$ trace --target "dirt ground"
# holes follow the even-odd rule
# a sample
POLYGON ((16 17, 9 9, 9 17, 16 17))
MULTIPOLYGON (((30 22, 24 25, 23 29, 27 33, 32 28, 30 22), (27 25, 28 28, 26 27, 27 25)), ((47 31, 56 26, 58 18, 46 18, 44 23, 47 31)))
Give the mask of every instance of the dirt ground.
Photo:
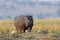
POLYGON ((0 40, 60 40, 60 35, 53 34, 49 33, 50 34, 38 33, 24 33, 20 34, 8 34, 0 35, 0 40))

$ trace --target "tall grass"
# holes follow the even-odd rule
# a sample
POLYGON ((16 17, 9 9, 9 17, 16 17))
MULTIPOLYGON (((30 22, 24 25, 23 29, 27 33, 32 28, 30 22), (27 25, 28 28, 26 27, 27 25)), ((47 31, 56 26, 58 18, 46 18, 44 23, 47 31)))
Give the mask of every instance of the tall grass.
POLYGON ((37 19, 39 20, 35 19, 34 22, 34 24, 33 31, 37 30, 36 31, 38 30, 43 31, 47 31, 51 33, 54 32, 60 32, 60 20, 56 19, 37 19))
MULTIPOLYGON (((48 31, 50 33, 60 32, 60 18, 59 20, 55 19, 34 19, 34 23, 33 30, 31 31, 35 32, 39 30, 42 32, 43 31, 48 31)), ((10 33, 14 30, 16 30, 14 26, 13 20, 0 20, 0 34, 5 34, 10 33)))

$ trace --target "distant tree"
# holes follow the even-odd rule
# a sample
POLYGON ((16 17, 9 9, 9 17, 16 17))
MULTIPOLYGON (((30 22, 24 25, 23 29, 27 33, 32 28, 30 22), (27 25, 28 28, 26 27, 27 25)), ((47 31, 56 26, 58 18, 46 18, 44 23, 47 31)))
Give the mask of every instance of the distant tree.
POLYGON ((53 16, 49 13, 46 13, 45 15, 46 17, 50 17, 53 16))
POLYGON ((33 6, 37 3, 30 1, 26 3, 30 6, 33 6))
POLYGON ((42 13, 41 13, 37 15, 37 18, 42 19, 44 18, 44 14, 42 13))
POLYGON ((60 9, 58 10, 57 11, 57 16, 60 17, 60 9))
POLYGON ((12 17, 11 16, 7 16, 8 19, 12 19, 12 17))
POLYGON ((51 3, 42 1, 42 2, 39 3, 40 5, 51 6, 53 5, 51 3))
POLYGON ((22 15, 29 15, 33 16, 33 14, 31 13, 25 13, 22 15))
POLYGON ((0 15, 0 19, 4 19, 1 17, 0 15))
POLYGON ((16 7, 13 5, 8 6, 9 8, 7 9, 12 10, 16 10, 16 7))

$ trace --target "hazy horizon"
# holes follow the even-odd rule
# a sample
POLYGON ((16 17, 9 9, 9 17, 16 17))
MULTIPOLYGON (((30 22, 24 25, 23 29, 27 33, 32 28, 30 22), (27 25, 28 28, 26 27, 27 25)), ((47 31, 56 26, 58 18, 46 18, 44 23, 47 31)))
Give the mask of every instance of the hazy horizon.
POLYGON ((60 1, 58 0, 53 1, 55 0, 52 1, 45 1, 37 0, 39 1, 35 0, 25 0, 27 1, 21 0, 0 0, 0 19, 12 19, 16 16, 18 16, 22 14, 27 15, 27 14, 32 15, 33 15, 34 18, 38 18, 40 19, 44 18, 42 19, 49 18, 60 18, 60 1))

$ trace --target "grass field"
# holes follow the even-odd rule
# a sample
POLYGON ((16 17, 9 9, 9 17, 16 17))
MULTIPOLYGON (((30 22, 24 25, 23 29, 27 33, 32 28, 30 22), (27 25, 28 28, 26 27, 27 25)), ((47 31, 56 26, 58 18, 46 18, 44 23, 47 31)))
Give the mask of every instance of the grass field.
MULTIPOLYGON (((35 33, 41 33, 42 36, 42 33, 48 33, 49 36, 52 33, 52 34, 59 34, 59 37, 60 37, 60 19, 34 19, 34 26, 33 26, 32 33, 31 33, 31 36, 32 34, 34 35, 35 33), (34 34, 33 34, 34 33, 34 34)), ((0 35, 5 35, 5 34, 8 34, 11 33, 13 30, 16 30, 13 23, 13 20, 0 20, 0 35)), ((37 34, 38 36, 39 34, 37 34)), ((46 36, 46 35, 45 35, 46 36)))

